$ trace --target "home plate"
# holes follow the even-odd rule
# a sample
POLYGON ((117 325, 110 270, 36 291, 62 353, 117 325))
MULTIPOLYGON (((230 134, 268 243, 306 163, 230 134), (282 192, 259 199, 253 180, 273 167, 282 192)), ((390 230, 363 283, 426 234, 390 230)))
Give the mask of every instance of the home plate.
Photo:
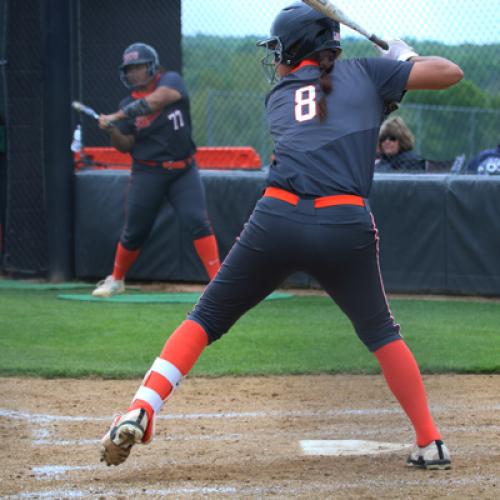
POLYGON ((406 444, 387 443, 374 441, 356 440, 301 440, 300 445, 305 455, 319 455, 342 456, 377 454, 387 452, 403 450, 410 446, 406 444))

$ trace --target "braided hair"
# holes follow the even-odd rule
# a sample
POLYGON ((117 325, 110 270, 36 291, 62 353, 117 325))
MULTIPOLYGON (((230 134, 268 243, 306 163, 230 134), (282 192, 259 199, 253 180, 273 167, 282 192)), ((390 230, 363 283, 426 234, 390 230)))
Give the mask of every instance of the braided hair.
POLYGON ((322 94, 318 103, 318 114, 320 122, 323 122, 326 118, 328 113, 326 97, 333 91, 333 85, 331 77, 331 74, 335 66, 335 62, 341 51, 325 50, 317 53, 316 55, 316 59, 319 64, 320 72, 319 83, 322 94))

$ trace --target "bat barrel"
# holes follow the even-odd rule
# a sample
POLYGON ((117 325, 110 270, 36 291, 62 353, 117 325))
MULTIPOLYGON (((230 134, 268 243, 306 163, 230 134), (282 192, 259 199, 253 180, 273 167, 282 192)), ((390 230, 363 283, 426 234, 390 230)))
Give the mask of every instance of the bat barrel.
POLYGON ((303 2, 324 15, 333 19, 344 25, 353 29, 358 32, 383 49, 388 50, 388 45, 386 42, 375 35, 369 32, 353 20, 343 12, 335 5, 328 0, 302 0, 303 2))
POLYGON ((72 107, 76 110, 87 115, 96 119, 100 118, 97 112, 91 108, 78 101, 73 101, 72 103, 72 107))

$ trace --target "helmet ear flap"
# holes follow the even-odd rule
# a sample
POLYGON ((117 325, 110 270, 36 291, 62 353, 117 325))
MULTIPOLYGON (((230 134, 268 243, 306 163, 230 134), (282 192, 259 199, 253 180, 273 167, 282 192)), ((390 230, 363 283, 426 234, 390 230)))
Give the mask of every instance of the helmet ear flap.
POLYGON ((293 66, 297 63, 299 59, 297 56, 301 51, 301 41, 299 40, 286 49, 286 53, 284 55, 283 60, 284 58, 283 63, 289 66, 293 66))
POLYGON ((148 76, 151 78, 153 78, 157 72, 158 68, 158 66, 155 61, 154 63, 153 61, 147 63, 148 76))
POLYGON ((151 60, 152 68, 155 74, 158 69, 160 65, 158 53, 157 52, 152 46, 144 44, 148 51, 150 52, 151 56, 151 60))

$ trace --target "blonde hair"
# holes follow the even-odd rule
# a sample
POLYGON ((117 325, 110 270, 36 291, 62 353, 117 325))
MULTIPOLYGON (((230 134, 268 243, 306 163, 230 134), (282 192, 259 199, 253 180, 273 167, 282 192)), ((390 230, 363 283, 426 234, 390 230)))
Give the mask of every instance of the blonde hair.
POLYGON ((399 141, 401 152, 409 151, 413 149, 415 145, 415 138, 413 134, 407 126, 402 118, 397 116, 386 119, 381 126, 379 134, 379 143, 381 138, 389 135, 396 137, 399 141))

